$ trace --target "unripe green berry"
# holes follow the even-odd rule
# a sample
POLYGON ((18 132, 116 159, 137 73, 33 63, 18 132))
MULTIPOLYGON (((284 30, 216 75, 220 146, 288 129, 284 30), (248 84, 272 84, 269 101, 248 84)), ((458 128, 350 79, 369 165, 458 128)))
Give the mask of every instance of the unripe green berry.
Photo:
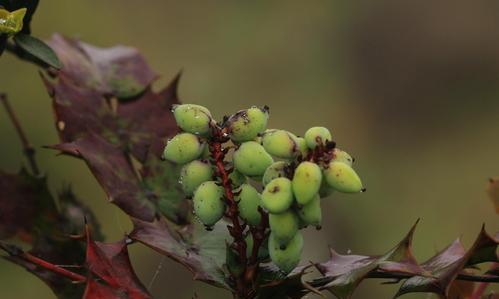
POLYGON ((241 144, 239 148, 234 152, 233 158, 233 162, 236 169, 243 174, 249 176, 259 176, 263 175, 268 166, 270 166, 273 162, 272 158, 265 150, 261 145, 256 142, 252 141, 248 141, 241 144))
POLYGON ((311 201, 318 193, 321 185, 322 177, 322 172, 319 166, 312 162, 305 161, 300 163, 296 169, 292 181, 292 186, 294 195, 298 204, 305 205, 311 201))
POLYGON ((330 132, 327 128, 323 127, 313 127, 309 129, 305 133, 304 137, 306 141, 307 145, 310 149, 314 149, 318 144, 322 144, 325 145, 327 141, 332 141, 332 137, 330 132))
POLYGON ((283 248, 287 246, 289 242, 293 239, 298 230, 299 223, 298 222, 298 218, 294 211, 288 209, 286 212, 278 214, 269 214, 269 225, 275 241, 283 248))
POLYGON ((169 140, 164 150, 164 158, 170 161, 180 164, 184 164, 188 162, 192 161, 199 157, 203 151, 204 146, 196 135, 189 133, 181 133, 169 140))
POLYGON ((224 214, 225 209, 224 198, 224 191, 222 187, 217 185, 215 181, 209 181, 203 183, 198 187, 194 193, 193 201, 194 211, 195 214, 204 225, 208 226, 212 226, 220 220, 224 214))
POLYGON ((206 135, 210 132, 212 120, 211 114, 209 110, 203 106, 191 104, 183 104, 181 105, 176 105, 173 107, 173 111, 176 122, 179 127, 184 131, 198 135, 206 135))
POLYGON ((289 167, 289 163, 285 161, 277 161, 272 164, 266 169, 262 179, 262 183, 264 187, 265 186, 271 181, 276 178, 282 177, 286 177, 288 172, 287 168, 289 167))
POLYGON ((295 142, 296 140, 297 147, 299 152, 302 156, 303 157, 307 156, 308 152, 309 152, 309 148, 308 147, 305 139, 301 137, 296 137, 295 142))
POLYGON ((340 162, 342 162, 350 166, 352 166, 353 162, 353 159, 347 152, 342 150, 338 148, 335 148, 333 152, 333 161, 340 162))
POLYGON ((234 188, 240 187, 243 184, 247 183, 247 179, 246 176, 245 176, 235 169, 229 174, 229 179, 230 179, 234 188))
POLYGON ((288 273, 292 271, 299 264, 301 257, 303 246, 303 239, 302 235, 298 232, 288 244, 288 245, 285 249, 281 249, 281 247, 278 243, 273 236, 273 232, 269 237, 269 254, 273 263, 283 272, 288 273))
POLYGON ((295 139, 293 135, 288 132, 284 130, 271 130, 262 135, 262 144, 266 151, 270 154, 276 157, 287 159, 292 158, 298 153, 298 146, 295 139))
POLYGON ((303 222, 307 225, 312 225, 320 229, 322 221, 322 217, 320 201, 320 198, 317 194, 309 203, 305 205, 300 209, 298 211, 298 215, 303 222))
POLYGON ((281 177, 282 178, 276 178, 266 185, 264 190, 262 193, 262 206, 266 209, 271 213, 275 214, 282 213, 289 209, 293 201, 293 195, 291 183, 289 179, 281 177))
POLYGON ((254 140, 257 136, 257 135, 265 130, 267 125, 269 115, 267 106, 264 108, 252 107, 246 110, 242 110, 231 116, 227 121, 227 125, 231 139, 235 142, 242 142, 254 140))
POLYGON ((258 209, 260 206, 261 196, 256 189, 252 186, 248 184, 243 184, 241 187, 240 193, 237 198, 240 217, 246 221, 249 225, 256 226, 260 224, 261 220, 261 215, 258 209))
POLYGON ((202 183, 211 180, 213 176, 213 170, 212 166, 208 163, 203 161, 195 160, 183 166, 181 170, 180 180, 184 193, 188 196, 192 196, 197 187, 202 183))
POLYGON ((336 190, 345 193, 355 193, 363 191, 363 186, 361 181, 354 169, 347 164, 342 162, 338 162, 332 161, 324 171, 324 175, 326 180, 328 184, 336 190))

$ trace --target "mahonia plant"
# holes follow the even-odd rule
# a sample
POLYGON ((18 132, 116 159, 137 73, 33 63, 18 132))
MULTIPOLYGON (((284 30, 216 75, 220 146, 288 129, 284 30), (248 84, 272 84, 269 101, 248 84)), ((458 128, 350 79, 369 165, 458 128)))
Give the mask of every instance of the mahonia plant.
POLYGON ((312 127, 305 132, 304 137, 299 137, 289 131, 278 129, 268 129, 269 107, 251 107, 224 118, 221 122, 215 121, 208 109, 202 106, 193 104, 182 104, 173 106, 172 111, 177 124, 182 131, 170 140, 165 147, 163 156, 166 160, 183 165, 179 181, 186 195, 192 198, 193 211, 199 221, 209 230, 225 217, 230 223, 229 231, 234 240, 230 247, 237 253, 242 270, 232 273, 242 286, 248 282, 240 280, 252 275, 259 262, 270 259, 285 274, 290 273, 299 264, 304 243, 300 230, 309 226, 320 229, 322 220, 321 199, 336 191, 347 193, 357 193, 365 191, 360 178, 352 167, 353 159, 348 153, 336 147, 329 129, 322 127, 312 127))

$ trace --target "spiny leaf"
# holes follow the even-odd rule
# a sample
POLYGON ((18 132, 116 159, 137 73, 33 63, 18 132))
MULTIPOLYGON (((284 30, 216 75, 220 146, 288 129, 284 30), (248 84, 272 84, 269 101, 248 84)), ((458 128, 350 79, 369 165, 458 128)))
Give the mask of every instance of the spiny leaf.
MULTIPOLYGON (((89 231, 87 228, 87 235, 86 265, 89 272, 98 277, 110 287, 112 288, 115 293, 122 293, 123 297, 117 297, 120 298, 146 299, 151 298, 151 296, 143 285, 139 280, 132 268, 127 249, 127 243, 125 239, 115 243, 110 243, 94 242, 89 231)), ((92 280, 87 288, 85 298, 102 298, 100 297, 90 297, 89 292, 95 292, 97 289, 102 290, 103 287, 97 287, 92 280)))
POLYGON ((62 63, 64 73, 76 83, 85 88, 96 91, 103 95, 112 96, 119 98, 130 98, 136 96, 142 92, 157 78, 157 74, 150 68, 143 57, 136 49, 122 46, 118 46, 110 48, 98 48, 82 42, 55 34, 48 43, 55 51, 58 55, 62 63))
POLYGON ((328 262, 316 265, 317 268, 323 275, 333 279, 324 287, 340 299, 350 298, 356 288, 368 274, 377 269, 399 273, 420 274, 424 272, 417 263, 411 251, 411 245, 416 223, 402 241, 396 246, 384 255, 379 257, 352 255, 342 255, 331 249, 331 256, 328 262))
POLYGON ((148 200, 138 184, 138 181, 131 165, 125 154, 116 146, 109 143, 98 135, 90 134, 71 143, 62 144, 52 147, 63 152, 83 158, 107 194, 111 201, 122 209, 128 214, 135 217, 149 221, 153 221, 155 214, 155 209, 152 202, 148 200))
POLYGON ((220 222, 215 226, 213 231, 207 232, 199 225, 192 224, 188 226, 176 227, 162 219, 154 222, 147 222, 136 219, 132 219, 134 225, 134 229, 130 236, 130 238, 144 244, 182 264, 190 270, 194 275, 194 279, 206 282, 222 288, 231 289, 228 280, 228 274, 224 269, 226 250, 226 241, 230 240, 224 224, 220 222))
MULTIPOLYGON (((36 257, 41 257, 45 260, 54 264, 71 265, 83 265, 85 257, 85 246, 80 241, 69 239, 70 235, 79 234, 82 230, 85 216, 90 223, 95 223, 95 218, 92 212, 78 201, 69 188, 65 188, 59 195, 59 211, 55 206, 53 198, 48 190, 45 178, 34 177, 23 170, 18 175, 0 172, 0 239, 20 239, 32 246, 28 253, 36 257)), ((59 298, 81 298, 84 286, 74 285, 67 279, 35 265, 15 254, 3 257, 8 260, 21 266, 41 279, 48 285, 59 298)), ((94 224, 96 235, 98 239, 102 238, 97 225, 94 224)))
POLYGON ((61 68, 61 64, 56 54, 49 46, 39 39, 27 34, 19 33, 14 36, 14 41, 18 47, 30 56, 31 56, 37 60, 42 62, 47 65, 57 69, 61 68))
POLYGON ((451 286, 459 274, 463 271, 465 267, 484 262, 496 262, 498 259, 496 253, 499 240, 495 239, 486 233, 485 229, 482 226, 482 230, 471 248, 467 252, 459 240, 455 241, 445 249, 427 261, 421 264, 422 268, 431 273, 431 277, 427 277, 415 276, 408 279, 403 283, 396 296, 412 292, 430 292, 447 297, 451 286), (493 251, 493 255, 489 254, 493 251))

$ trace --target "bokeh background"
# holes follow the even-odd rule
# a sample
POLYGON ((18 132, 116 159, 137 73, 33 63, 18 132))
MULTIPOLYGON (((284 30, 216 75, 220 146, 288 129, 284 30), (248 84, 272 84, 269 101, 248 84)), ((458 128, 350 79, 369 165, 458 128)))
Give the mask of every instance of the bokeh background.
MULTIPOLYGON (((460 236, 468 247, 484 222, 492 232, 499 230, 498 218, 484 192, 488 177, 499 174, 499 2, 489 1, 196 1, 50 0, 42 1, 33 23, 34 35, 47 39, 54 32, 60 32, 103 47, 118 44, 132 45, 140 49, 154 69, 163 75, 156 88, 164 86, 179 70, 184 70, 179 92, 183 101, 206 105, 217 117, 253 105, 268 104, 271 108, 271 127, 285 128, 299 134, 315 124, 330 127, 339 146, 356 156, 356 166, 369 192, 358 195, 336 195, 324 202, 324 230, 307 230, 304 261, 327 259, 329 244, 343 252, 380 254, 399 241, 417 219, 422 218, 415 237, 414 251, 420 262, 460 236)), ((0 90, 7 93, 33 144, 38 147, 58 142, 52 119, 51 103, 34 66, 19 61, 7 53, 0 60, 0 90)), ((51 189, 56 192, 62 183, 69 183, 95 212, 102 223, 107 241, 119 240, 131 227, 127 217, 116 207, 107 203, 105 196, 83 162, 68 157, 57 157, 53 151, 38 149, 40 167, 48 172, 51 189)), ((139 276, 157 298, 189 299, 196 291, 200 298, 231 298, 224 291, 192 281, 188 271, 140 245, 132 245, 131 255, 139 276)), ((0 260, 0 297, 10 299, 55 298, 43 283, 20 268, 0 260)), ((0 111, 0 168, 14 172, 24 163, 19 141, 4 111, 0 111)), ((378 280, 362 283, 354 298, 391 298, 395 291, 394 286, 380 286, 378 280)), ((405 298, 430 298, 426 295, 409 295, 405 298)))

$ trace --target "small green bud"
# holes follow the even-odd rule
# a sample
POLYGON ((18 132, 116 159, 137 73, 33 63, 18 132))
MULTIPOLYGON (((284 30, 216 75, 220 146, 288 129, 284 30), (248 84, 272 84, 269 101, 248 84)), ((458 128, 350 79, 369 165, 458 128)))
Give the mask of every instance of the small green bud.
POLYGON ((223 217, 225 209, 224 199, 224 191, 222 187, 217 185, 215 181, 209 181, 201 184, 195 191, 193 199, 194 213, 204 225, 208 226, 212 226, 215 224, 223 217))
POLYGON ((288 132, 284 130, 270 130, 262 136, 262 144, 266 151, 270 154, 276 157, 287 159, 292 158, 298 153, 298 146, 296 140, 294 136, 288 132))
POLYGON ((286 212, 278 214, 269 214, 269 225, 275 241, 283 248, 287 246, 289 242, 293 239, 298 230, 299 223, 298 218, 295 213, 291 210, 287 210, 286 212))
POLYGON ((268 166, 270 166, 273 162, 272 158, 265 150, 261 145, 256 142, 252 141, 248 141, 241 144, 239 148, 234 152, 233 158, 233 162, 236 169, 243 174, 247 176, 259 176, 263 175, 268 166))
POLYGON ((303 239, 302 235, 298 232, 283 250, 274 237, 272 232, 269 238, 269 254, 273 263, 283 272, 288 273, 292 271, 299 264, 301 257, 303 246, 303 239))
POLYGON ((188 162, 192 161, 199 157, 203 151, 204 146, 196 135, 189 133, 180 133, 171 139, 167 144, 164 150, 164 158, 170 161, 180 164, 184 164, 188 162))
POLYGON ((338 162, 332 161, 324 171, 325 178, 328 184, 336 190, 345 193, 355 193, 363 191, 363 186, 361 181, 354 169, 347 164, 342 162, 338 162))
POLYGON ((307 225, 312 225, 318 228, 320 228, 322 221, 322 217, 320 201, 320 198, 317 194, 309 203, 305 205, 300 209, 298 211, 298 215, 303 222, 307 225))
POLYGON ((261 221, 261 215, 258 209, 260 206, 261 196, 256 189, 252 186, 248 184, 243 184, 241 187, 240 193, 238 197, 238 205, 240 216, 243 219, 250 225, 255 226, 259 225, 261 221))
POLYGON ((175 105, 173 108, 173 113, 178 126, 184 131, 198 135, 207 135, 210 131, 210 125, 212 122, 212 117, 210 111, 206 108, 202 106, 198 105, 190 104, 183 104, 181 105, 175 105))
POLYGON ((308 147, 305 139, 301 137, 296 137, 295 141, 296 141, 297 146, 299 153, 303 156, 301 157, 306 157, 309 151, 309 149, 308 147))
POLYGON ((282 213, 289 209, 293 201, 293 194, 290 180, 286 178, 280 177, 282 178, 276 178, 266 185, 264 190, 262 194, 262 206, 266 209, 271 213, 277 214, 282 213))
POLYGON ((327 141, 332 141, 332 137, 330 132, 327 128, 323 127, 313 127, 309 129, 305 133, 304 137, 306 141, 307 145, 310 149, 314 149, 318 144, 322 144, 325 145, 327 141))
POLYGON ((265 186, 271 181, 276 178, 283 177, 287 177, 287 168, 289 167, 289 163, 284 161, 277 161, 270 165, 266 170, 263 176, 262 181, 263 186, 265 186))
POLYGON ((0 8, 0 34, 14 35, 18 33, 22 30, 23 26, 23 20, 27 10, 26 8, 22 8, 11 12, 0 8))
POLYGON ((264 108, 252 107, 246 110, 242 110, 231 116, 227 121, 227 125, 231 139, 235 142, 242 142, 254 140, 257 136, 257 135, 265 130, 267 125, 269 115, 267 106, 264 108))
POLYGON ((315 197, 319 191, 321 185, 322 177, 322 172, 319 166, 312 162, 304 161, 298 165, 295 171, 292 181, 293 192, 298 203, 298 204, 305 205, 311 201, 315 197))
POLYGON ((213 176, 213 170, 212 166, 208 163, 203 161, 195 160, 190 162, 182 167, 180 177, 180 182, 182 186, 184 193, 188 196, 192 196, 197 187, 202 183, 211 180, 213 176))

